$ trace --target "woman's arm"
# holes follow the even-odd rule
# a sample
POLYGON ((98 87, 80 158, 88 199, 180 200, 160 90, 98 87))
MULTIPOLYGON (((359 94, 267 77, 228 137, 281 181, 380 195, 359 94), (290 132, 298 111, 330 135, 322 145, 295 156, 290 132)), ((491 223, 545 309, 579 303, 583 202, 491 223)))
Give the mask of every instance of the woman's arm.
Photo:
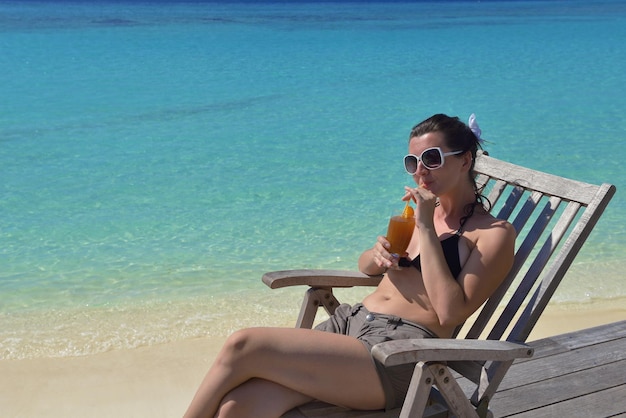
POLYGON ((481 230, 473 248, 458 278, 453 277, 445 262, 442 249, 436 234, 430 230, 419 230, 422 256, 422 260, 430 260, 422 264, 422 273, 424 284, 430 300, 442 326, 454 326, 463 322, 485 302, 501 283, 513 264, 515 239, 516 235, 513 227, 507 222, 494 220, 489 227, 481 230))

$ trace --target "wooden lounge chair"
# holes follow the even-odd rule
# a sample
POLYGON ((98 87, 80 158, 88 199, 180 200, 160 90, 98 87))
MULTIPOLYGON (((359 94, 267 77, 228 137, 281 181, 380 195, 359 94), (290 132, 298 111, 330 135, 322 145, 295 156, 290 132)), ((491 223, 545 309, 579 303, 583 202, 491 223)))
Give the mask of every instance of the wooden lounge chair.
MULTIPOLYGON (((308 417, 449 417, 478 417, 492 416, 488 409, 489 402, 515 358, 532 357, 533 350, 524 343, 577 254, 615 192, 615 187, 609 184, 593 185, 529 169, 493 158, 483 153, 476 158, 477 183, 485 188, 485 193, 493 205, 492 212, 497 218, 510 220, 517 232, 515 261, 510 273, 490 299, 464 325, 458 327, 453 339, 428 339, 393 341, 376 345, 371 354, 386 366, 408 363, 417 363, 403 408, 391 411, 353 411, 319 402, 313 402, 287 412, 285 418, 308 417)), ((312 327, 319 306, 331 314, 339 304, 332 289, 359 286, 377 286, 382 276, 371 277, 357 272, 320 270, 292 270, 266 273, 262 280, 272 289, 296 285, 308 285, 296 327, 312 327)))

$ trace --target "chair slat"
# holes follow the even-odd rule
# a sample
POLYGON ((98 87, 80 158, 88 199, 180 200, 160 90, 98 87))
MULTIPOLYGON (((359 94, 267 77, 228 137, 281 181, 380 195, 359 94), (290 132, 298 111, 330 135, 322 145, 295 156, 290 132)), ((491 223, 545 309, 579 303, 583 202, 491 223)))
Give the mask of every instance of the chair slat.
MULTIPOLYGON (((572 230, 568 235, 562 247, 545 276, 545 286, 540 288, 527 307, 509 335, 509 341, 525 341, 542 313, 559 284, 605 209, 615 192, 615 186, 606 183, 596 188, 596 194, 593 200, 589 203, 572 230)), ((573 212, 576 205, 570 204, 573 212)))
MULTIPOLYGON (((526 236, 517 250, 515 256, 512 268, 501 284, 485 304, 465 337, 465 338, 478 339, 490 322, 493 315, 509 288, 526 262, 538 240, 548 224, 553 213, 557 210, 559 198, 552 198, 547 204, 544 210, 526 236)), ((519 233, 530 217, 542 197, 542 193, 534 192, 526 201, 522 209, 514 221, 514 225, 517 224, 520 229, 515 228, 519 233)))
MULTIPOLYGON (((531 290, 541 271, 548 261, 554 249, 552 240, 548 239, 536 257, 531 266, 518 286, 512 297, 489 334, 488 339, 500 339, 515 316, 529 291, 531 290)), ((538 217, 517 252, 516 257, 516 262, 519 263, 517 257, 526 259, 541 237, 544 231, 561 203, 561 199, 556 197, 551 197, 547 203, 544 209, 538 217)))
POLYGON ((531 194, 520 211, 512 222, 511 222, 518 234, 522 231, 528 221, 531 217, 534 212, 540 201, 544 195, 539 192, 535 191, 531 193, 531 194))
MULTIPOLYGON (((514 187, 503 206, 495 217, 501 219, 508 220, 514 211, 523 195, 524 189, 520 187, 514 187)), ((518 231, 517 227, 515 231, 518 231)), ((503 182, 505 185, 507 184, 503 182)))
MULTIPOLYGON (((553 229, 551 234, 544 244, 536 258, 527 275, 531 277, 537 277, 531 282, 534 284, 541 273, 572 222, 575 218, 580 208, 580 204, 576 202, 571 202, 568 206, 553 229)), ((547 277, 545 275, 533 297, 534 300, 540 300, 545 291, 540 291, 541 287, 549 286, 554 277, 547 277)), ((535 303, 531 300, 526 309, 527 312, 520 317, 517 322, 521 321, 526 322, 531 311, 534 309, 535 303)), ((521 295, 523 285, 520 285, 517 290, 518 296, 521 295)), ((512 332, 507 339, 513 338, 515 340, 515 334, 512 332)), ((530 287, 523 296, 525 297, 530 291, 530 287)), ((516 311, 521 307, 517 306, 516 311)))
POLYGON ((490 203, 495 206, 502 195, 506 191, 507 184, 504 180, 493 179, 494 185, 487 197, 490 203))

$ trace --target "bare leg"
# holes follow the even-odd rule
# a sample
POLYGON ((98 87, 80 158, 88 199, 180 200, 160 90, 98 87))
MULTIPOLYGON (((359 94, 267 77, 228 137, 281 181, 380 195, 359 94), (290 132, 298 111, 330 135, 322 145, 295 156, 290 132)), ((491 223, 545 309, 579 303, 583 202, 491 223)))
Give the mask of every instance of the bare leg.
MULTIPOLYGON (((186 417, 214 417, 223 398, 237 387, 254 378, 270 381, 304 395, 305 399, 312 398, 356 409, 383 409, 385 400, 383 390, 370 355, 360 341, 351 337, 307 329, 281 328, 251 328, 234 333, 228 339, 198 390, 187 412, 186 417)), ((292 407, 294 398, 286 396, 284 409, 292 407)))
POLYGON ((217 414, 215 418, 249 417, 262 418, 273 418, 278 417, 292 408, 303 404, 313 399, 276 383, 261 379, 254 378, 239 386, 231 391, 223 398, 217 414))

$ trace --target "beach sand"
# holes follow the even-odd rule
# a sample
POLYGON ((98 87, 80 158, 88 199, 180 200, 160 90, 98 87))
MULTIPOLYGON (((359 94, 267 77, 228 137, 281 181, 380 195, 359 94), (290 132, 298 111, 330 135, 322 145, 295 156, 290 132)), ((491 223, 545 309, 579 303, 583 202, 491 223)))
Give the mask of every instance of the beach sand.
MULTIPOLYGON (((225 339, 196 339, 134 349, 113 351, 95 355, 80 357, 50 358, 0 361, 0 416, 5 417, 73 417, 77 416, 102 417, 177 417, 181 416, 224 340, 225 339)), ((549 305, 530 337, 529 341, 545 337, 626 319, 626 298, 575 305, 549 305)))

